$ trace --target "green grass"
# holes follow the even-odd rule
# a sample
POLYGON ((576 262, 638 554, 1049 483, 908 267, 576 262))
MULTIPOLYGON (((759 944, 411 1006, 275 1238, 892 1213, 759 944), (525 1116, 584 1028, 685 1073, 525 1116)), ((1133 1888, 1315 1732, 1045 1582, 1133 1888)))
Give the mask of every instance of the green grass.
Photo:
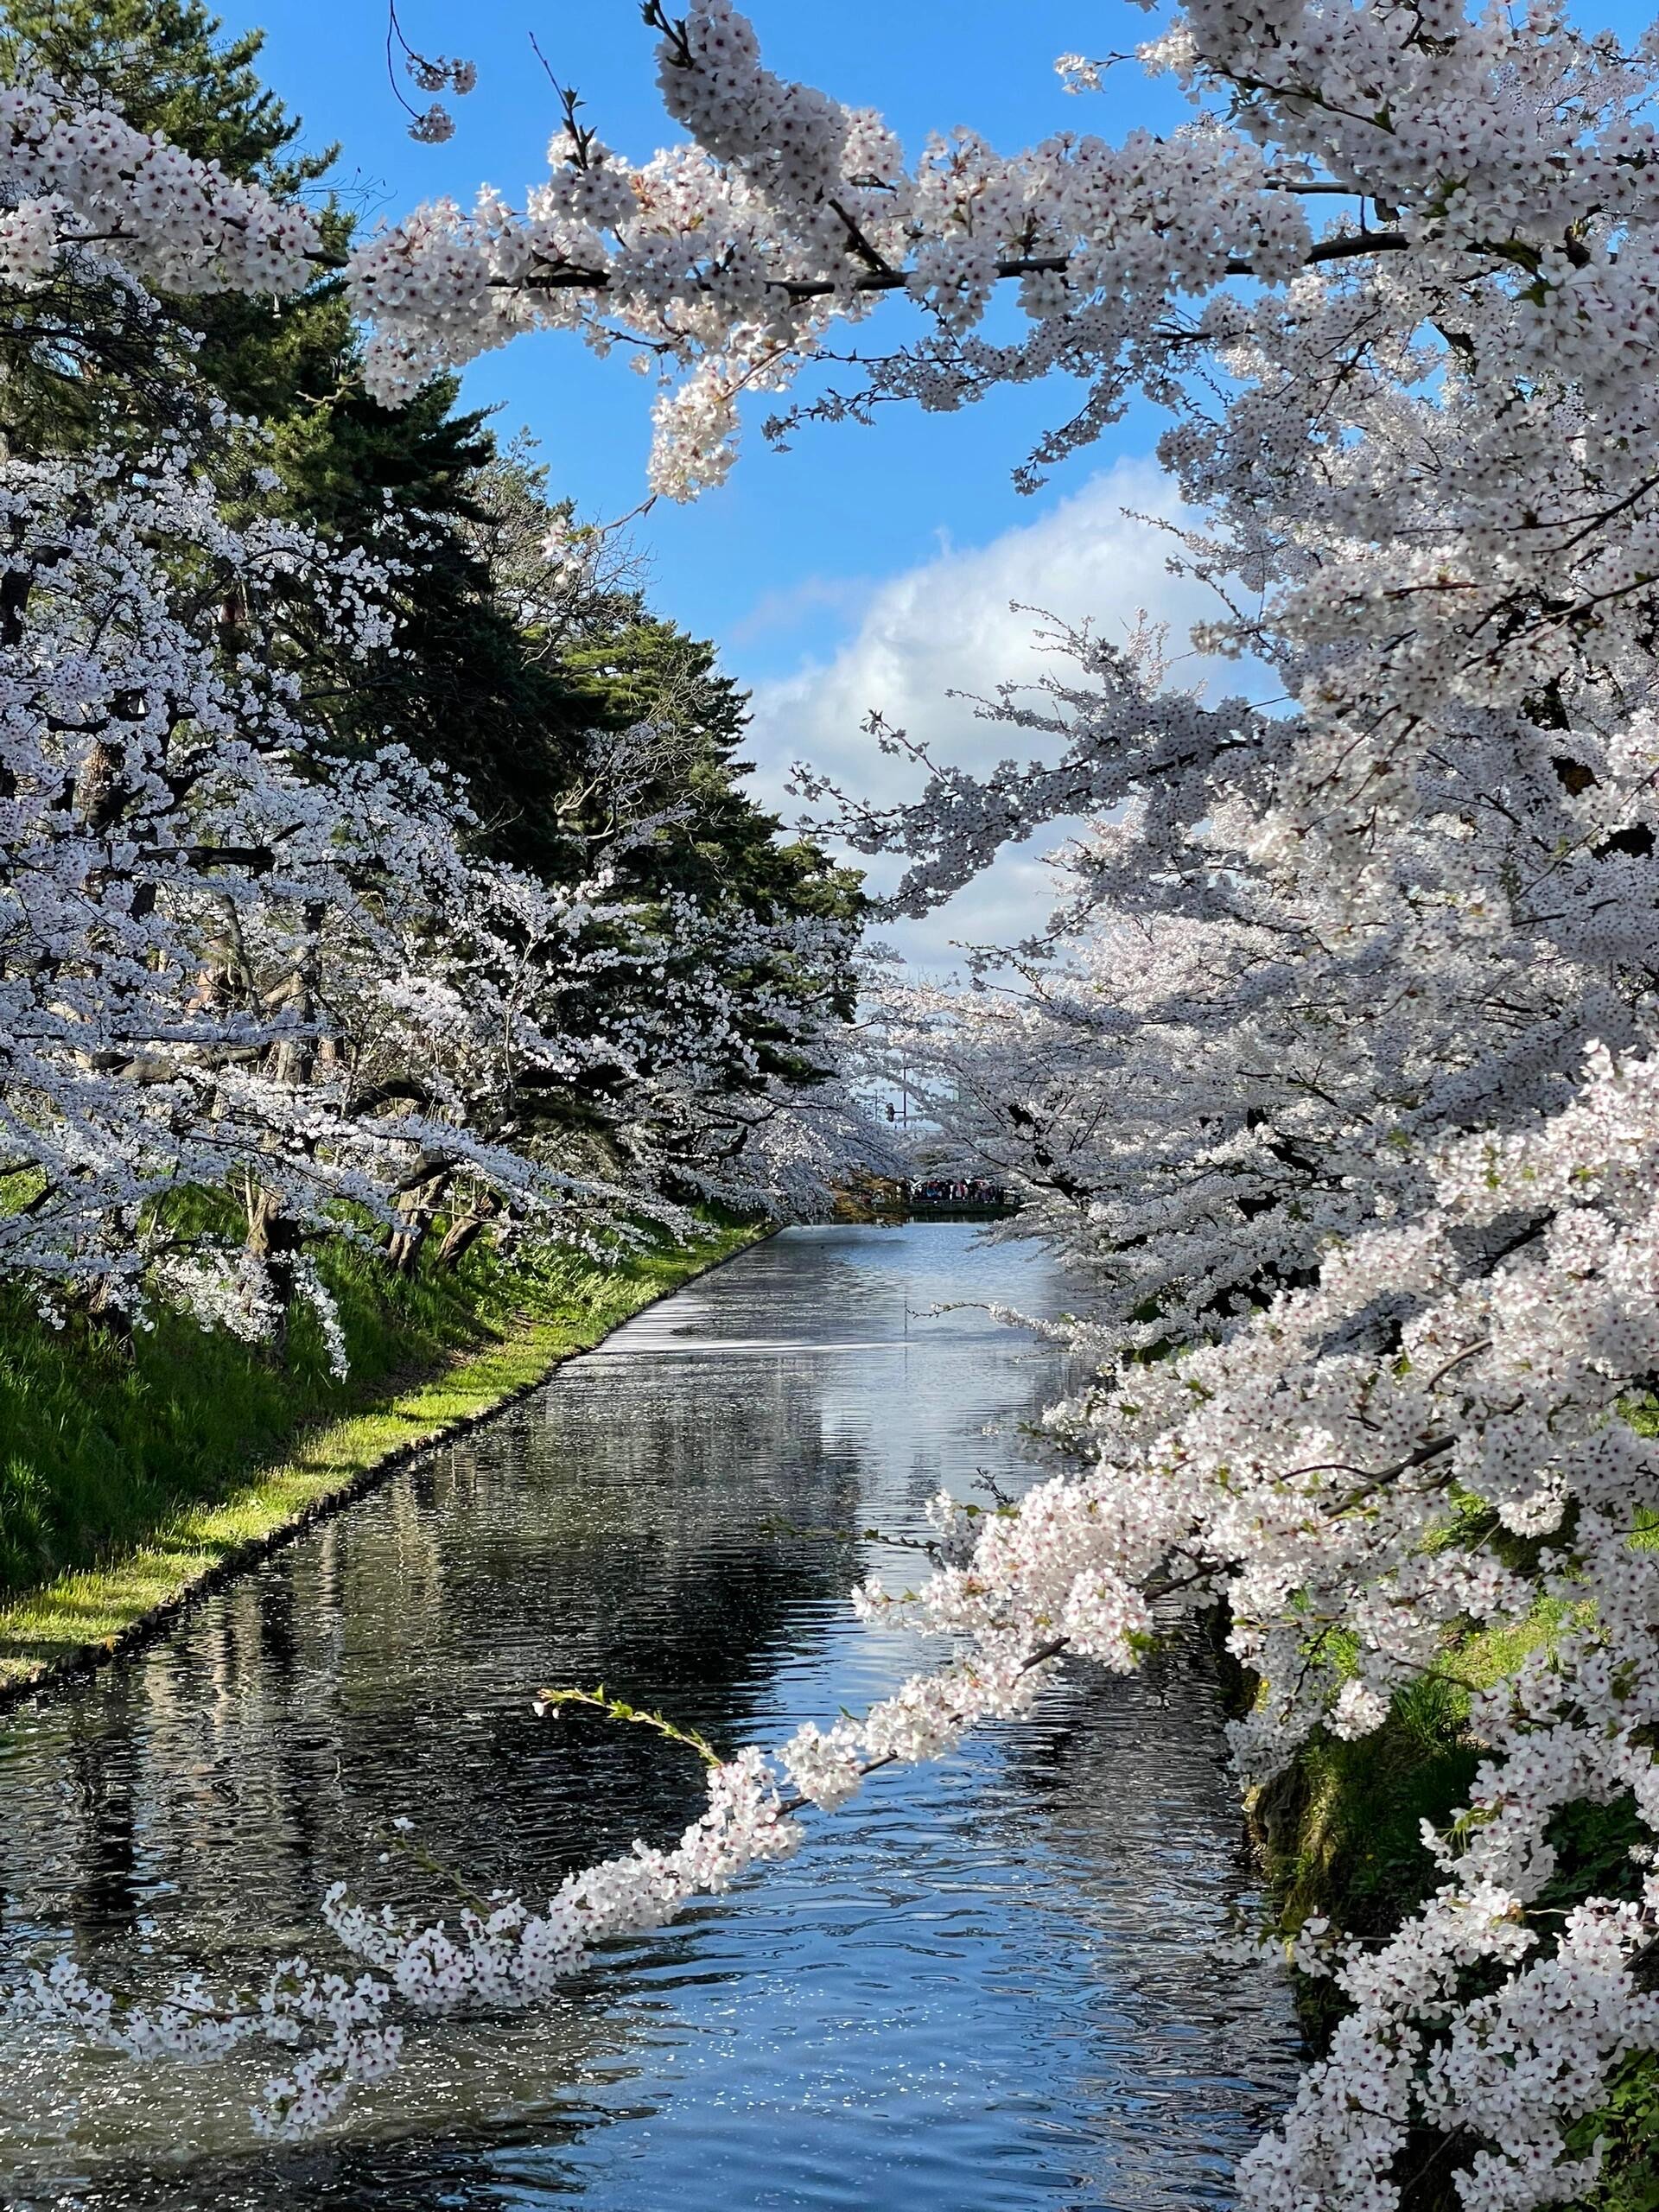
MULTIPOLYGON (((1565 1609, 1547 1600, 1525 1619, 1466 1635, 1445 1655, 1446 1675, 1427 1677, 1396 1695, 1383 1726, 1354 1743, 1319 1735, 1306 1745, 1287 1770, 1258 1794, 1250 1809, 1281 1923, 1287 1935, 1312 1914, 1324 1914, 1345 1933, 1369 1938, 1389 1936, 1423 1902, 1440 1878, 1419 1832, 1425 1818, 1441 1829, 1467 1801, 1482 1751, 1469 1732, 1469 1685, 1484 1688, 1514 1669, 1529 1652, 1550 1641, 1565 1609)), ((1659 2212, 1659 2063, 1645 2054, 1629 2061, 1616 2078, 1607 2107, 1580 2123, 1569 2141, 1581 2153, 1600 2136, 1608 2145, 1603 2178, 1582 2212, 1659 2212)), ((1628 1850, 1645 1834, 1627 1797, 1608 1805, 1567 1806, 1550 1826, 1558 1870, 1537 1904, 1557 1911, 1591 1894, 1635 1896, 1640 1874, 1628 1850)), ((1410 2212, 1456 2212, 1456 2193, 1435 2179, 1438 2140, 1425 2136, 1407 2161, 1423 2178, 1406 2189, 1410 2212)), ((1316 2050, 1323 2047, 1342 2009, 1329 1980, 1296 1978, 1296 1994, 1304 2025, 1316 2050)))
POLYGON ((453 1273, 428 1266, 407 1279, 391 1275, 375 1255, 340 1243, 318 1264, 339 1304, 353 1368, 345 1383, 333 1378, 309 1313, 296 1316, 284 1361, 173 1314, 127 1342, 86 1325, 54 1331, 21 1292, 0 1292, 0 1688, 15 1688, 89 1650, 114 1648, 145 1622, 331 1499, 358 1486, 387 1459, 498 1405, 664 1293, 756 1237, 758 1227, 723 1218, 694 1245, 651 1247, 603 1268, 569 1252, 544 1249, 509 1259, 478 1245, 453 1273))
MULTIPOLYGON (((1252 1810, 1267 1847, 1275 1897, 1287 1929, 1313 1913, 1332 1915, 1351 1933, 1372 1937, 1389 1933, 1420 1904, 1434 1880, 1434 1868, 1420 1834, 1424 1818, 1443 1827, 1453 1808, 1465 1803, 1481 1755, 1467 1728, 1471 1688, 1486 1688, 1518 1667, 1528 1653, 1547 1642, 1561 1618, 1560 1605, 1547 1600, 1525 1619, 1466 1635, 1446 1656, 1445 1671, 1427 1675, 1396 1694, 1382 1727, 1356 1742, 1316 1734, 1282 1777, 1262 1793, 1252 1810)), ((1307 2000, 1315 2006, 1331 1986, 1324 1982, 1307 1985, 1307 2000)))

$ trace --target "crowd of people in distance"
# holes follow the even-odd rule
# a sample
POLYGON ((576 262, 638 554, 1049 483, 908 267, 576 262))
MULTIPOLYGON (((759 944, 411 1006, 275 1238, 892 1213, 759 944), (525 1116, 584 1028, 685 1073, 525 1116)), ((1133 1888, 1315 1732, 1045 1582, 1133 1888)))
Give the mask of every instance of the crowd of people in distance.
POLYGON ((954 1206, 1003 1207, 1009 1202, 1007 1188, 978 1176, 968 1178, 938 1179, 910 1182, 906 1188, 906 1204, 913 1207, 940 1208, 954 1206))

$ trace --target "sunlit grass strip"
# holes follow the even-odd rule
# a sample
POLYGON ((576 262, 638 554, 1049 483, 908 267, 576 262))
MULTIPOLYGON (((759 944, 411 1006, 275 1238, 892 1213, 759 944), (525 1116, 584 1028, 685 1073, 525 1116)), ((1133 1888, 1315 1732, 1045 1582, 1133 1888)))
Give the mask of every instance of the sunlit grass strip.
POLYGON ((65 1573, 0 1606, 0 1702, 10 1701, 54 1676, 95 1665, 152 1636, 195 1599, 389 1475, 416 1452, 456 1434, 540 1383, 562 1360, 592 1348, 624 1321, 767 1233, 764 1224, 718 1229, 694 1244, 636 1255, 613 1270, 591 1269, 581 1306, 554 1314, 526 1317, 500 1340, 455 1359, 440 1372, 353 1414, 315 1429, 285 1462, 253 1469, 225 1500, 180 1510, 143 1542, 100 1566, 65 1573))

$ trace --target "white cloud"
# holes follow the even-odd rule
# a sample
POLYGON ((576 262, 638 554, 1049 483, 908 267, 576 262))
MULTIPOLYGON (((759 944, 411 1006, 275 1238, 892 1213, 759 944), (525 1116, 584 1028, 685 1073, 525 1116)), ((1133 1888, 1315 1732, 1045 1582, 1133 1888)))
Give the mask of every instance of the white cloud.
MULTIPOLYGON (((980 549, 950 550, 874 588, 856 632, 830 659, 753 687, 753 721, 744 750, 754 761, 756 794, 790 821, 801 809, 783 790, 791 762, 803 760, 852 791, 889 800, 915 789, 915 771, 879 751, 860 726, 873 708, 928 746, 937 759, 983 770, 1007 756, 1026 757, 1035 748, 1025 734, 976 720, 970 695, 989 696, 1001 682, 1033 680, 1050 664, 1035 645, 1036 608, 1074 622, 1088 617, 1108 636, 1126 631, 1139 611, 1169 623, 1171 653, 1184 653, 1192 623, 1215 614, 1217 602, 1201 585, 1168 575, 1169 539, 1143 516, 1179 514, 1172 485, 1149 460, 1121 461, 1037 522, 1008 530, 980 549)), ((925 922, 895 925, 883 933, 925 969, 951 965, 951 939, 1001 944, 1033 933, 1051 906, 1051 880, 1039 856, 1059 841, 1053 834, 1005 855, 988 874, 925 922)), ((1214 694, 1246 688, 1243 671, 1233 664, 1177 663, 1174 681, 1205 677, 1214 694)), ((871 881, 891 881, 891 868, 871 881)))

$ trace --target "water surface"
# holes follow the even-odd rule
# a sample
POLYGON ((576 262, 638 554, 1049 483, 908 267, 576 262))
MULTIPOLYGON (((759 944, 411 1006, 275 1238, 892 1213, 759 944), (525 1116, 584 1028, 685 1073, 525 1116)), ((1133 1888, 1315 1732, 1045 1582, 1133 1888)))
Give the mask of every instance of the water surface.
MULTIPOLYGON (((442 1885, 380 1851, 398 1815, 444 1865, 539 1899, 568 1868, 644 1837, 668 1840, 696 1806, 698 1776, 684 1753, 642 1731, 536 1719, 530 1695, 543 1681, 606 1685, 734 1747, 883 1695, 928 1655, 852 1621, 845 1592, 872 1568, 902 1580, 911 1560, 860 1531, 914 1532, 932 1492, 1032 1479, 1028 1425, 1065 1382, 1061 1352, 970 1307, 929 1317, 939 1300, 995 1300, 1042 1316, 1064 1310, 1067 1288, 1034 1246, 987 1246, 963 1224, 787 1231, 640 1317, 493 1424, 435 1453, 210 1601, 144 1656, 13 1717, 0 1731, 0 1979, 65 1935, 94 1970, 137 1993, 188 1964, 245 1974, 319 1939, 315 1901, 340 1877, 369 1897, 443 1910, 442 1885)), ((1230 2164, 1286 2096, 1296 2044, 1283 1990, 1268 1977, 1218 1973, 1203 1952, 1249 1883, 1211 1685, 1196 1661, 1128 1681, 1075 1677, 1048 1694, 1036 1720, 981 1737, 945 1764, 885 1777, 836 1816, 811 1815, 804 1852, 651 1939, 615 1946, 556 2002, 530 2015, 417 2026, 403 2069, 319 2144, 275 2149, 252 2137, 246 2104, 270 2058, 185 2072, 5 2037, 0 2044, 0 2196, 29 2212, 239 2212, 314 2206, 392 2212, 569 2206, 572 2212, 1100 2212, 1229 2204, 1230 2164)))

